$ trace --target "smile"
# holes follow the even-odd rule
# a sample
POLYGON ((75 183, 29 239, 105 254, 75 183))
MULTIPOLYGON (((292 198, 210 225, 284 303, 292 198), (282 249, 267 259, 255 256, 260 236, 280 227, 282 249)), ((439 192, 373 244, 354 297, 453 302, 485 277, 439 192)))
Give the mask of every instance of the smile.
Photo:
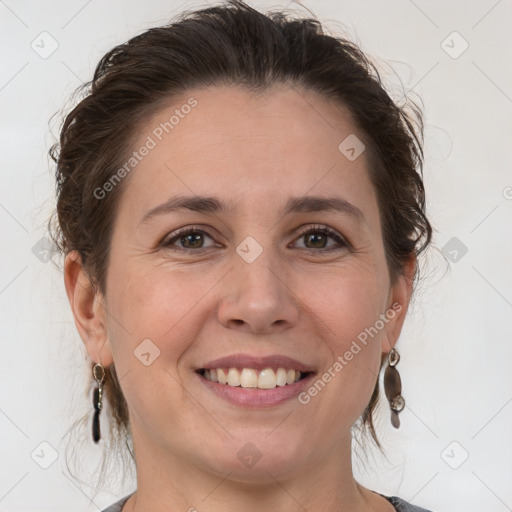
POLYGON ((205 389, 220 398, 240 407, 247 408, 258 408, 277 405, 295 397, 308 386, 318 370, 318 366, 298 360, 282 354, 257 355, 246 353, 237 353, 224 356, 208 362, 204 362, 196 367, 195 371, 205 389))
POLYGON ((203 369, 199 372, 209 381, 234 387, 268 389, 290 385, 300 380, 309 373, 293 369, 279 368, 266 368, 261 370, 257 370, 252 368, 240 368, 219 368, 203 369))

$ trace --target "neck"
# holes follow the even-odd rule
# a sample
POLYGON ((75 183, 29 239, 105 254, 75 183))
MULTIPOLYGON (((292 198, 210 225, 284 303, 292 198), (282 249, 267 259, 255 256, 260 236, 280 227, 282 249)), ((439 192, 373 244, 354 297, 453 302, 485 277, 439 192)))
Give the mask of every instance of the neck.
POLYGON ((300 510, 331 512, 393 511, 392 505, 379 495, 360 486, 353 478, 351 456, 351 437, 348 433, 339 446, 326 457, 319 457, 315 463, 309 461, 301 467, 296 467, 285 474, 273 474, 269 471, 262 472, 253 479, 250 474, 244 477, 233 472, 218 474, 187 459, 173 456, 156 446, 138 443, 134 434, 134 446, 137 463, 137 490, 124 505, 123 512, 166 512, 170 510, 181 510, 189 512, 237 512, 243 507, 244 512, 260 512, 264 510, 277 510, 288 512, 300 510))

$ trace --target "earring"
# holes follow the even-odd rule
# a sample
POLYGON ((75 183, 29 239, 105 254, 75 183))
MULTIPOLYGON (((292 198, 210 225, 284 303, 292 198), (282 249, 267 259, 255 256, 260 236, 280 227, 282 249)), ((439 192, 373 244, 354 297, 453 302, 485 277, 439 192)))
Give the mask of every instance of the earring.
POLYGON ((98 386, 94 389, 93 396, 93 400, 94 412, 92 428, 93 441, 97 444, 101 437, 100 430, 99 416, 102 409, 103 388, 103 384, 105 377, 105 370, 101 362, 94 365, 92 370, 93 376, 98 386))
POLYGON ((394 427, 398 429, 400 426, 400 421, 398 415, 405 407, 405 401, 401 394, 402 391, 401 380, 399 373, 395 367, 398 363, 400 359, 399 353, 393 348, 389 353, 388 358, 388 366, 385 371, 384 378, 384 388, 387 399, 388 399, 391 411, 391 422, 394 427))

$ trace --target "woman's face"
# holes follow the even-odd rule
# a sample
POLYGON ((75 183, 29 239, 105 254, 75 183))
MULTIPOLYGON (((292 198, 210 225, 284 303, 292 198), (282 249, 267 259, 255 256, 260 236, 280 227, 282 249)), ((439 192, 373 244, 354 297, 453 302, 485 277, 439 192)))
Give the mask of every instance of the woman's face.
POLYGON ((384 250, 376 194, 369 177, 362 137, 345 110, 315 94, 281 86, 259 96, 235 86, 194 89, 140 127, 133 149, 137 162, 126 181, 114 225, 106 284, 104 317, 101 362, 108 365, 113 359, 128 405, 135 448, 172 459, 240 480, 282 475, 321 465, 348 443, 350 429, 368 403, 377 378, 382 352, 388 352, 399 335, 410 293, 410 282, 403 277, 391 288, 384 250), (210 381, 201 373, 204 368, 224 368, 232 385, 210 381), (291 370, 310 371, 298 383, 281 385, 296 379, 291 370), (245 386, 261 385, 264 389, 234 386, 241 377, 245 386), (274 377, 266 368, 281 368, 274 377))

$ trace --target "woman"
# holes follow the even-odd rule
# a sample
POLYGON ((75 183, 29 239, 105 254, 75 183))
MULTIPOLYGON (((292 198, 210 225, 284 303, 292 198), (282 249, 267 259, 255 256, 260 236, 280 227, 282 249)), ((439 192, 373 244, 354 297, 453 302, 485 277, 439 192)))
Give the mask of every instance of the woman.
POLYGON ((351 453, 352 427, 360 418, 379 446, 371 417, 379 397, 378 375, 383 365, 391 422, 398 428, 403 407, 396 346, 417 275, 417 257, 430 243, 432 229, 425 215, 422 178, 421 116, 415 107, 410 115, 396 106, 385 92, 374 68, 355 44, 323 34, 318 21, 291 19, 281 13, 265 15, 240 2, 229 2, 224 6, 188 13, 169 26, 151 29, 109 52, 99 63, 88 94, 65 119, 59 145, 51 151, 57 164, 59 243, 65 257, 65 286, 78 329, 90 357, 94 382, 92 431, 95 443, 102 439, 102 407, 109 405, 115 432, 133 443, 137 474, 137 491, 114 504, 107 512, 188 510, 211 511, 251 510, 394 511, 423 511, 397 497, 381 495, 357 484, 352 473, 351 453))

